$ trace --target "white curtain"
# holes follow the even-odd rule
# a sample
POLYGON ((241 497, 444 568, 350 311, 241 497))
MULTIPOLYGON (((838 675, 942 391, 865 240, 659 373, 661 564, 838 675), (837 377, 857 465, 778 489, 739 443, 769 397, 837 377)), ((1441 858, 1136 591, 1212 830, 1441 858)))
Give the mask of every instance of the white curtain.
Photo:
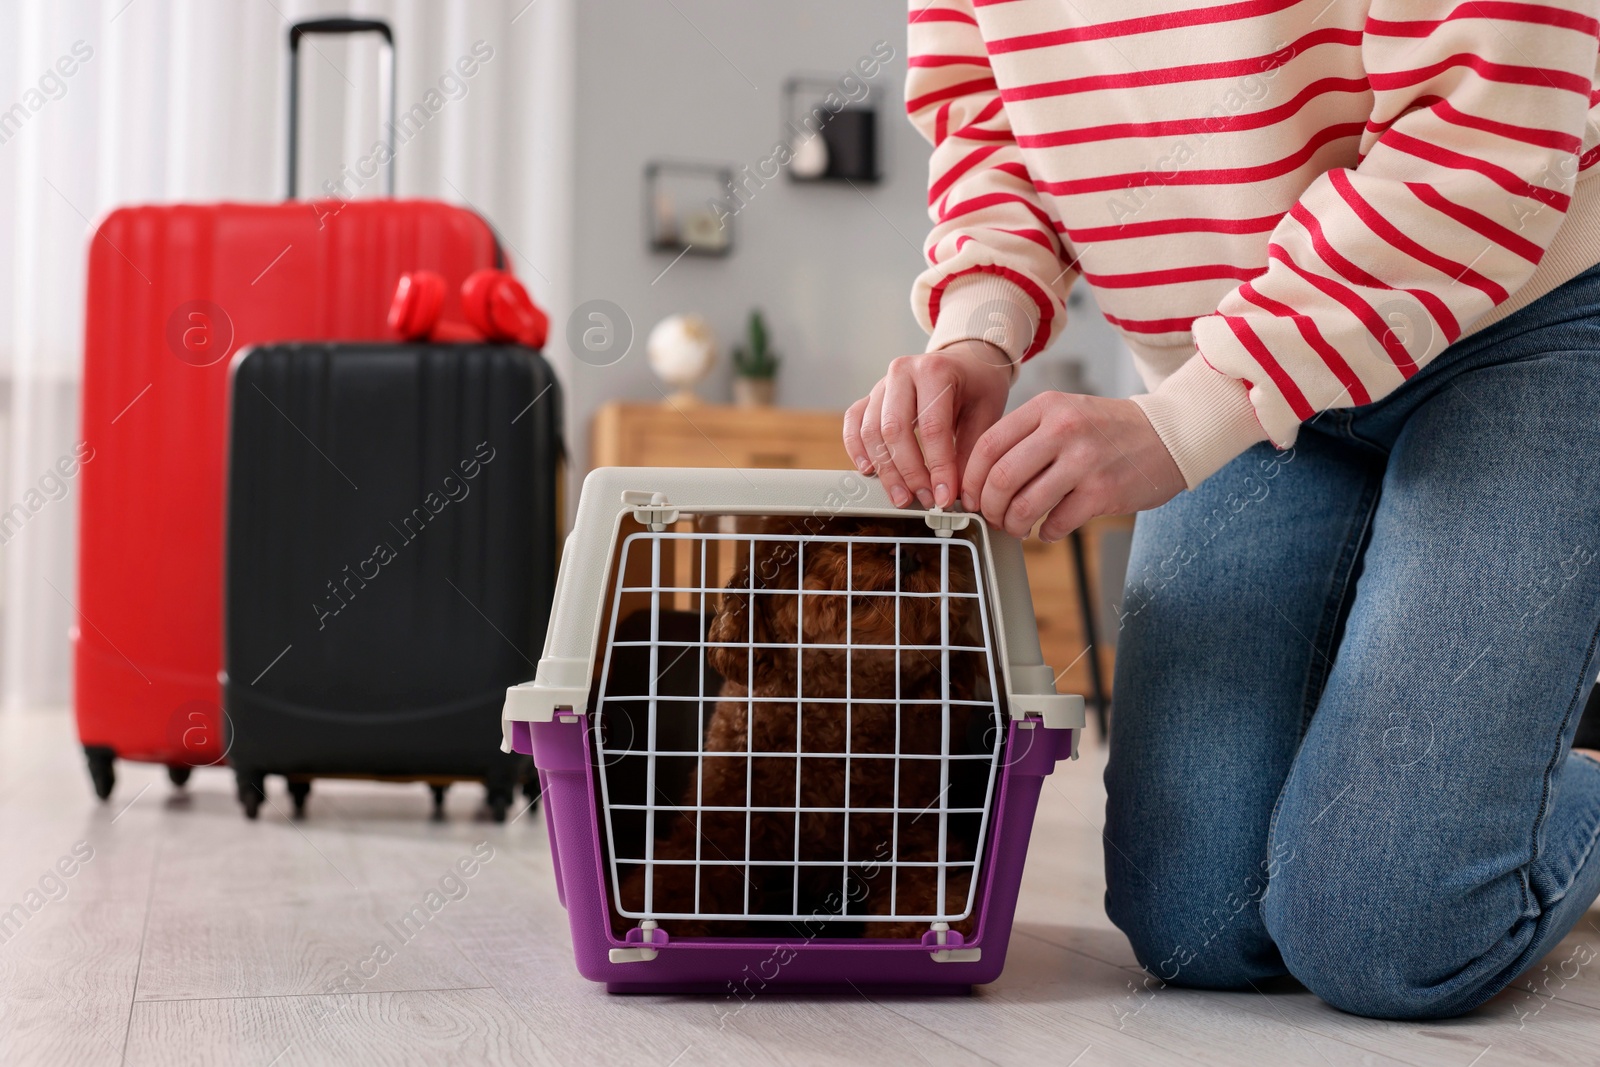
MULTIPOLYGON (((575 0, 352 0, 348 3, 302 0, 9 0, 0 39, 0 513, 44 482, 44 505, 0 547, 0 697, 6 706, 66 703, 71 689, 67 634, 75 613, 76 492, 69 480, 62 496, 50 472, 76 441, 81 374, 86 252, 93 221, 119 203, 275 199, 285 191, 287 24, 301 18, 340 14, 385 18, 394 28, 398 60, 397 104, 403 112, 446 78, 460 58, 493 50, 470 78, 444 83, 448 103, 397 155, 397 193, 471 204, 494 223, 516 271, 558 325, 569 302, 572 44, 575 0)), ((302 115, 309 131, 308 172, 338 174, 339 157, 352 163, 376 140, 376 49, 318 37, 302 58, 302 115)))

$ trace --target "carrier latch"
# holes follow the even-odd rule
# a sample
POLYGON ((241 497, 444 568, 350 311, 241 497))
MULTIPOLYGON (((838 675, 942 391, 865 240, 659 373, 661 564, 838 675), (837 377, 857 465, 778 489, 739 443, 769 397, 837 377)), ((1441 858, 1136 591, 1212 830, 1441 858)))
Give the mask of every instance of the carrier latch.
POLYGON ((1051 667, 1039 665, 1021 665, 1013 663, 1010 667, 1012 689, 1007 694, 1007 702, 1011 717, 1020 721, 1031 715, 1037 715, 1045 727, 1057 729, 1082 729, 1085 725, 1085 701, 1081 695, 1055 693, 1051 667))
POLYGON ((928 527, 933 530, 938 537, 950 537, 952 532, 965 529, 971 520, 971 514, 946 512, 941 508, 936 507, 923 515, 928 527))
POLYGON ((573 709, 581 712, 588 705, 590 664, 585 660, 554 657, 545 657, 539 661, 534 681, 508 687, 502 715, 503 721, 548 722, 555 720, 557 709, 573 709))
POLYGON ((929 954, 935 963, 959 963, 976 962, 981 959, 981 948, 976 947, 966 948, 962 947, 963 937, 959 931, 951 931, 948 922, 935 922, 923 936, 922 941, 924 945, 951 946, 937 949, 929 954))
POLYGON ((664 945, 670 940, 667 931, 660 930, 655 920, 643 920, 638 926, 628 931, 625 940, 630 947, 610 949, 608 955, 610 963, 646 962, 656 958, 659 950, 649 945, 664 945))
POLYGON ((678 522, 679 512, 677 508, 670 506, 664 494, 639 491, 624 491, 621 495, 622 504, 632 508, 632 516, 639 524, 647 526, 652 532, 663 532, 667 525, 678 522))

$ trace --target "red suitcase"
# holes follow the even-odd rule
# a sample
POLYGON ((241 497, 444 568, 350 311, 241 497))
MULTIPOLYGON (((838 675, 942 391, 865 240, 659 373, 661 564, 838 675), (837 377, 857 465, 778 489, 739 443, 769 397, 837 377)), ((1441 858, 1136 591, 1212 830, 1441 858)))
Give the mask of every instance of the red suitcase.
MULTIPOLYGON (((501 264, 496 238, 483 218, 454 206, 425 200, 290 201, 282 203, 149 206, 116 209, 101 222, 90 246, 82 414, 83 456, 77 623, 73 631, 76 718, 96 791, 103 800, 111 793, 114 757, 167 764, 174 782, 182 784, 192 767, 224 760, 221 722, 223 520, 229 356, 250 345, 287 340, 371 340, 388 338, 385 316, 400 273, 425 267, 444 275, 453 302, 462 279, 477 269, 501 264)), ((389 43, 389 105, 393 111, 393 42, 386 24, 339 18, 295 25, 290 32, 291 57, 305 32, 377 32, 389 43)), ((291 87, 290 146, 295 140, 294 91, 291 87)), ((446 304, 445 314, 460 319, 460 309, 446 304)))

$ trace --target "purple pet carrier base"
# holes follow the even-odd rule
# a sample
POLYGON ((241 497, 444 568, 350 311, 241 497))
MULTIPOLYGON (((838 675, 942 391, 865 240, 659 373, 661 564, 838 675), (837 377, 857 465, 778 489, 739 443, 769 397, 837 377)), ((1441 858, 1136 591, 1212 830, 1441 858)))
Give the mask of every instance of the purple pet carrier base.
MULTIPOLYGON (((513 722, 513 750, 533 755, 538 768, 558 895, 568 911, 578 972, 614 993, 713 993, 747 998, 769 989, 794 993, 847 991, 853 986, 881 993, 960 994, 997 978, 1004 965, 1032 825, 1043 780, 1074 747, 1073 731, 1012 721, 1008 729, 977 907, 979 921, 973 940, 959 947, 983 949, 980 960, 936 963, 928 946, 902 941, 851 939, 684 939, 662 944, 653 960, 612 963, 609 950, 640 946, 640 940, 619 941, 613 936, 594 785, 588 717, 560 711, 552 722, 513 722)), ((961 935, 951 931, 952 947, 961 935)))

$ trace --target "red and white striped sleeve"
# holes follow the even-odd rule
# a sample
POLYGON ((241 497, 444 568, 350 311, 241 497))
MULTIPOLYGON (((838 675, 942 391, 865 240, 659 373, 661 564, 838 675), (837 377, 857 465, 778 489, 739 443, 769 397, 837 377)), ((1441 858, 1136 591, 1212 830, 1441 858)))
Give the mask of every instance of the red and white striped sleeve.
POLYGON ((1525 2, 1473 0, 1451 8, 1405 0, 1373 0, 1363 36, 1363 57, 1374 99, 1358 166, 1327 171, 1315 179, 1271 234, 1267 271, 1229 292, 1214 313, 1193 323, 1197 354, 1151 394, 1137 397, 1192 487, 1257 440, 1292 445, 1300 425, 1325 409, 1369 404, 1399 387, 1478 319, 1511 297, 1529 278, 1561 225, 1581 166, 1596 152, 1592 111, 1597 58, 1596 0, 1525 2))
POLYGON ((1065 316, 1065 297, 1075 279, 1071 255, 1042 204, 1016 144, 973 11, 972 0, 910 0, 907 110, 915 127, 932 143, 928 196, 929 214, 934 225, 923 247, 928 265, 914 286, 912 300, 917 319, 930 334, 929 352, 962 340, 983 338, 1004 348, 1014 364, 1042 350, 1059 331, 1065 316))

